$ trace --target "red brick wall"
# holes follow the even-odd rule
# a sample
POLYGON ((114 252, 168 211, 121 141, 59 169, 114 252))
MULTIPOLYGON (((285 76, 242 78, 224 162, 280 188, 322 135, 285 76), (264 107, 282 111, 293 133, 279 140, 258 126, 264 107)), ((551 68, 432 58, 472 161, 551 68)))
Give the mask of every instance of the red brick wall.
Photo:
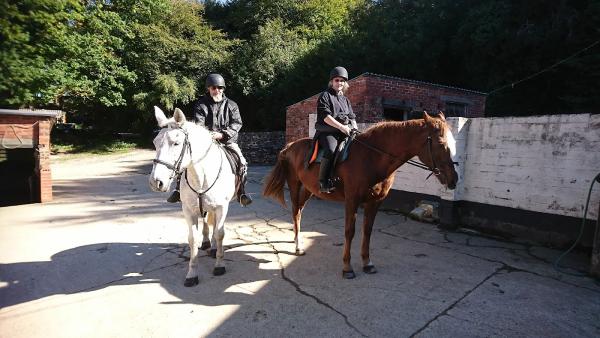
POLYGON ((52 183, 50 165, 50 132, 52 125, 51 117, 39 116, 7 115, 3 113, 0 117, 0 138, 4 144, 15 146, 22 142, 27 143, 31 140, 36 151, 36 172, 40 181, 39 202, 47 202, 52 200, 52 183), (16 131, 19 137, 15 136, 16 131))
POLYGON ((308 124, 309 120, 309 114, 316 113, 316 104, 319 94, 318 94, 288 107, 286 115, 286 143, 291 142, 309 135, 309 128, 308 124))
MULTIPOLYGON (((387 76, 365 73, 349 81, 350 88, 348 93, 348 97, 352 103, 353 109, 357 116, 357 123, 372 123, 382 121, 384 109, 382 100, 394 100, 410 102, 415 105, 415 109, 422 109, 434 112, 445 109, 445 97, 459 98, 469 102, 467 117, 484 117, 486 95, 478 92, 445 86, 387 76)), ((286 143, 308 136, 309 132, 308 119, 309 114, 316 113, 316 103, 319 93, 313 96, 288 107, 286 115, 286 143)))

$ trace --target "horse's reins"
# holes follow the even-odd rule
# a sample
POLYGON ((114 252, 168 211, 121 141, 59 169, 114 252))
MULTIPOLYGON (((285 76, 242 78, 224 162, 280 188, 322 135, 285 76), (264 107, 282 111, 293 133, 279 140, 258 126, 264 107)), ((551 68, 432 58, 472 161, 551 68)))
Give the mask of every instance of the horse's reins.
MULTIPOLYGON (((198 195, 200 196, 204 194, 210 190, 216 183, 219 177, 222 170, 223 158, 223 151, 220 150, 220 165, 219 170, 217 174, 217 176, 211 185, 205 190, 201 192, 199 192, 192 187, 187 179, 187 169, 185 170, 186 182, 189 188, 193 191, 198 195)), ((211 145, 212 147, 212 142, 211 145)))
MULTIPOLYGON (((437 166, 433 156, 432 141, 431 136, 427 136, 427 142, 428 150, 432 163, 433 168, 430 167, 420 162, 415 161, 410 159, 405 162, 409 164, 425 170, 432 171, 426 178, 427 179, 433 175, 437 176, 441 173, 439 168, 437 166)), ((373 146, 367 143, 357 139, 353 136, 351 136, 352 140, 357 142, 372 150, 384 155, 388 156, 396 161, 401 161, 401 159, 396 156, 392 155, 373 146)), ((355 135, 361 133, 356 130, 355 135)), ((459 164, 456 162, 451 162, 454 164, 459 164)))

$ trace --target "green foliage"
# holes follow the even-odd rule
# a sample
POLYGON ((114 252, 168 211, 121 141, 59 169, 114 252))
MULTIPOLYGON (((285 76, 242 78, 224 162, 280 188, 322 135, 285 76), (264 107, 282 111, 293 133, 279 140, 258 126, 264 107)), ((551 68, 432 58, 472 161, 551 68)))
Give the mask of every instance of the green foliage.
POLYGON ((124 136, 112 133, 99 133, 92 130, 87 130, 81 129, 81 126, 75 126, 78 127, 70 130, 59 130, 55 127, 52 131, 52 136, 51 152, 54 154, 102 154, 115 153, 127 151, 132 149, 151 146, 148 138, 137 134, 124 136))
POLYGON ((154 127, 151 105, 160 105, 171 111, 175 106, 187 109, 204 91, 204 77, 211 72, 221 72, 227 80, 227 95, 239 103, 246 130, 283 129, 285 121, 285 107, 324 89, 330 68, 339 65, 347 67, 352 77, 371 72, 492 92, 487 101, 486 113, 490 115, 514 115, 592 111, 600 106, 600 44, 573 57, 569 56, 596 41, 600 35, 600 0, 516 1, 470 0, 252 0, 207 1, 160 0, 81 1, 77 0, 4 0, 0 5, 0 107, 56 107, 67 110, 72 118, 84 120, 98 128, 147 130, 154 127))
POLYGON ((230 50, 238 41, 225 38, 225 34, 211 28, 202 18, 203 8, 201 4, 180 0, 135 0, 108 2, 89 2, 85 6, 78 0, 9 2, 1 4, 1 54, 3 65, 0 75, 0 105, 5 106, 57 106, 70 112, 71 117, 83 119, 99 127, 114 128, 114 124, 140 127, 150 120, 149 107, 156 104, 163 105, 170 110, 176 105, 188 105, 197 95, 197 88, 201 88, 205 74, 219 69, 230 57, 230 50))
POLYGON ((54 86, 65 76, 68 69, 64 64, 56 64, 51 61, 62 58, 64 47, 71 42, 70 33, 72 29, 70 23, 80 19, 83 8, 78 0, 35 0, 17 1, 9 0, 0 2, 0 59, 2 63, 0 70, 0 104, 7 106, 35 105, 53 103, 55 99, 48 88, 54 86))
POLYGON ((285 121, 285 107, 299 98, 298 94, 306 95, 307 90, 316 90, 322 88, 322 83, 307 83, 306 79, 313 79, 311 75, 315 69, 327 69, 326 72, 336 64, 329 60, 325 66, 310 64, 311 72, 300 72, 299 67, 305 66, 305 59, 318 51, 321 45, 330 43, 336 35, 346 34, 351 31, 351 13, 365 1, 357 0, 342 0, 322 1, 318 0, 296 1, 284 1, 263 0, 255 2, 233 1, 228 3, 229 12, 224 12, 223 7, 213 3, 207 5, 207 15, 214 24, 232 29, 231 35, 244 39, 234 50, 234 56, 231 60, 230 69, 234 85, 227 92, 243 97, 238 99, 243 113, 249 111, 244 117, 245 124, 253 129, 281 129, 285 121))

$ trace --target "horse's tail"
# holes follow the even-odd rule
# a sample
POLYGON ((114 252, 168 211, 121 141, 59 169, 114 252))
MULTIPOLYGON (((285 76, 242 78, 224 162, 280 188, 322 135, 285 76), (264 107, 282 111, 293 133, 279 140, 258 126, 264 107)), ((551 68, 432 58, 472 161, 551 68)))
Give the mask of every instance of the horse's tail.
POLYGON ((263 191, 263 196, 271 198, 277 201, 285 207, 287 207, 284 196, 284 188, 288 172, 288 160, 286 157, 286 152, 288 148, 287 145, 284 149, 279 152, 277 161, 275 166, 267 177, 264 184, 263 191))

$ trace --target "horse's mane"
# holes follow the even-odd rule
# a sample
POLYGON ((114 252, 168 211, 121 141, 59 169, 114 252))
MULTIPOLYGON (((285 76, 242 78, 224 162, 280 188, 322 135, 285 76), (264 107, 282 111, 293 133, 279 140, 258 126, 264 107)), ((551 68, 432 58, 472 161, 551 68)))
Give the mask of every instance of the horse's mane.
POLYGON ((415 120, 399 121, 387 121, 379 122, 365 130, 362 134, 365 137, 369 137, 375 134, 382 132, 386 132, 394 130, 405 127, 420 125, 424 123, 424 119, 413 119, 415 120))

